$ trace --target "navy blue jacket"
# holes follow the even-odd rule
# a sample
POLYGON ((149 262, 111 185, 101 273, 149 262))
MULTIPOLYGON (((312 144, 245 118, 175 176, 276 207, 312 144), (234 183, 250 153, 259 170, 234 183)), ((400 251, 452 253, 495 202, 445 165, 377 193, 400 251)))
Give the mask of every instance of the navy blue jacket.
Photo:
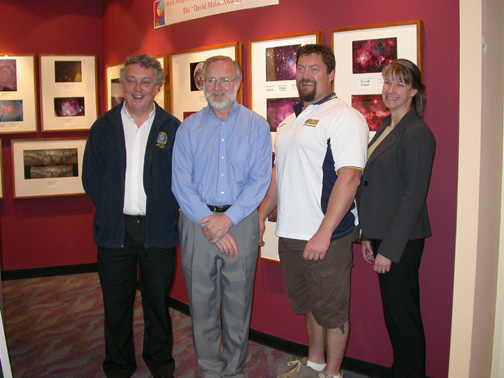
MULTIPOLYGON (((124 245, 125 225, 123 214, 126 166, 126 154, 125 141, 121 115, 122 104, 113 108, 98 119, 91 128, 84 155, 82 177, 84 189, 95 205, 94 228, 94 240, 98 246, 106 248, 120 248, 124 245)), ((152 248, 171 248, 178 244, 177 230, 178 216, 178 204, 171 190, 171 180, 172 152, 176 131, 180 122, 156 104, 156 112, 147 143, 144 166, 144 188, 147 196, 146 213, 146 246, 152 248)))

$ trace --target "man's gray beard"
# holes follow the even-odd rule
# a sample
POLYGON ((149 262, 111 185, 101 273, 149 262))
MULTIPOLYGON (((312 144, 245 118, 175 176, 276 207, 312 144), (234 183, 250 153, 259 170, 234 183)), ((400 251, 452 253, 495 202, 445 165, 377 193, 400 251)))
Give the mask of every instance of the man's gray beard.
POLYGON ((211 94, 212 93, 205 93, 205 97, 211 109, 219 111, 221 111, 231 107, 236 100, 237 91, 230 97, 226 96, 226 98, 224 102, 216 102, 212 99, 211 94))

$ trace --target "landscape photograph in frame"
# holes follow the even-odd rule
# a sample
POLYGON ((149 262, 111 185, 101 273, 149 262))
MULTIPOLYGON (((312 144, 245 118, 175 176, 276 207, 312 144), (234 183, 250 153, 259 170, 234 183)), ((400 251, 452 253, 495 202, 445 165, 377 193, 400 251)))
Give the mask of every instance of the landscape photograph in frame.
POLYGON ((28 150, 23 151, 24 163, 24 175, 25 179, 43 179, 50 178, 73 177, 78 177, 78 152, 77 148, 69 148, 65 149, 28 150))

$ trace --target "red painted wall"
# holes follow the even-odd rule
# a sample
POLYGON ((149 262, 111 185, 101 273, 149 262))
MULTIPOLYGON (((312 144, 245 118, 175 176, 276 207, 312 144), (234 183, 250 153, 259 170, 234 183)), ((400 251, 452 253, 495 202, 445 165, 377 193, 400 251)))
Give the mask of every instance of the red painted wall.
MULTIPOLYGON (((13 199, 13 181, 11 149, 11 139, 86 138, 88 132, 70 132, 44 133, 38 132, 26 134, 1 134, 3 167, 4 200, 0 200, 0 230, 3 271, 91 263, 96 262, 96 248, 92 240, 91 224, 93 209, 91 201, 86 196, 27 199, 13 199)), ((0 7, 2 22, 0 29, 0 53, 27 54, 60 54, 79 55, 88 54, 97 56, 99 63, 102 59, 102 13, 101 0, 91 0, 87 1, 39 0, 22 1, 14 0, 2 0, 0 7)), ((37 117, 40 125, 40 108, 37 117)), ((35 62, 38 68, 38 56, 35 62)))
MULTIPOLYGON (((0 5, 0 13, 7 16, 1 30, 13 31, 0 33, 0 52, 92 54, 97 55, 100 69, 99 84, 102 112, 106 103, 103 69, 106 65, 119 63, 136 50, 157 55, 210 45, 238 41, 243 44, 244 72, 248 72, 249 40, 296 33, 323 31, 325 44, 331 45, 331 29, 420 20, 424 21, 424 71, 428 102, 425 119, 435 134, 438 145, 428 203, 434 236, 427 241, 421 271, 422 303, 427 342, 427 374, 432 377, 447 377, 448 364, 455 240, 458 133, 459 41, 458 0, 412 2, 382 1, 339 2, 322 0, 313 5, 303 0, 280 0, 280 5, 220 15, 173 25, 153 30, 152 2, 140 0, 92 0, 87 2, 31 1, 29 7, 15 0, 4 0, 0 5)), ((91 232, 93 207, 87 198, 81 197, 12 200, 12 174, 10 152, 11 138, 69 136, 85 136, 86 133, 39 134, 2 136, 5 198, 0 201, 2 254, 2 270, 10 270, 96 262, 96 254, 91 232)), ((346 356, 387 366, 392 362, 391 352, 381 310, 377 278, 364 263, 356 246, 353 272, 351 313, 352 331, 346 356)), ((302 344, 307 342, 303 318, 293 314, 287 299, 279 265, 259 261, 258 267, 251 328, 302 344)), ((172 296, 183 301, 188 301, 179 267, 172 296)), ((244 105, 250 105, 247 74, 244 81, 244 105)))

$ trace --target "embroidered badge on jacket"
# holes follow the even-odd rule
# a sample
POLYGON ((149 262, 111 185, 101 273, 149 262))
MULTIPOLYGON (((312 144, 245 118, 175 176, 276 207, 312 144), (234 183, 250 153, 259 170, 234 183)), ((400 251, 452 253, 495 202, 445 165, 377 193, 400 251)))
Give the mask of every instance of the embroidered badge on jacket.
POLYGON ((157 140, 156 147, 162 148, 166 148, 166 145, 168 141, 168 137, 166 133, 164 132, 160 132, 158 135, 157 140))

